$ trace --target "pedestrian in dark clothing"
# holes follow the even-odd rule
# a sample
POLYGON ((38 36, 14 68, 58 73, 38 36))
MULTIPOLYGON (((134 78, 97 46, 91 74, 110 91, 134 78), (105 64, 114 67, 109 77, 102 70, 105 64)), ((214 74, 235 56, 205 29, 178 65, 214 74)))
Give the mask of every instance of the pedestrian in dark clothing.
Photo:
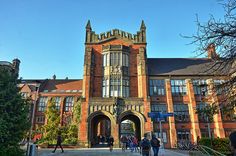
POLYGON ((121 136, 121 140, 120 138, 122 145, 121 144, 122 147, 122 151, 125 152, 126 148, 127 141, 128 141, 126 136, 125 135, 121 136))
POLYGON ((142 156, 149 156, 150 149, 151 145, 149 139, 148 141, 147 136, 145 133, 144 138, 141 143, 142 152, 142 156))
POLYGON ((59 132, 58 131, 57 142, 56 146, 54 150, 53 152, 52 150, 52 153, 56 153, 55 152, 58 146, 60 146, 60 147, 62 151, 63 154, 64 151, 61 145, 62 141, 61 133, 59 132))
POLYGON ((114 143, 114 139, 111 135, 108 140, 108 144, 110 148, 110 152, 112 152, 114 143))
POLYGON ((154 156, 158 156, 159 149, 160 145, 160 141, 157 139, 155 135, 152 135, 151 144, 154 154, 154 156))
POLYGON ((233 152, 233 156, 236 156, 236 131, 232 132, 229 136, 229 137, 231 149, 233 152))

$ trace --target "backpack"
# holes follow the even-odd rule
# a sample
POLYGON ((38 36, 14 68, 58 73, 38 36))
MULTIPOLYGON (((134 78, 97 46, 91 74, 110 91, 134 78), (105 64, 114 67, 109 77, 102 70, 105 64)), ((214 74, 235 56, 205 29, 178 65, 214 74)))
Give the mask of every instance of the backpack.
POLYGON ((152 139, 153 146, 158 147, 160 147, 160 142, 157 138, 153 138, 155 139, 152 139))
POLYGON ((141 146, 142 146, 143 151, 149 151, 150 148, 150 144, 148 140, 146 139, 145 138, 142 142, 141 146))

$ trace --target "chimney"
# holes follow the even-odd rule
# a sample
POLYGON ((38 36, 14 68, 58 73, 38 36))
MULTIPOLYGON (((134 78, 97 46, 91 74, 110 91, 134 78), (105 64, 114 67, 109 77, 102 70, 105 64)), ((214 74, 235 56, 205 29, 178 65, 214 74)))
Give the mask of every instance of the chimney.
POLYGON ((54 81, 56 79, 56 75, 54 73, 53 78, 54 81))
POLYGON ((20 60, 16 58, 17 59, 15 59, 12 61, 13 67, 14 70, 17 75, 19 74, 20 60))
POLYGON ((215 47, 215 45, 216 44, 212 43, 208 45, 210 46, 207 47, 208 58, 211 59, 218 59, 219 57, 216 52, 215 47))

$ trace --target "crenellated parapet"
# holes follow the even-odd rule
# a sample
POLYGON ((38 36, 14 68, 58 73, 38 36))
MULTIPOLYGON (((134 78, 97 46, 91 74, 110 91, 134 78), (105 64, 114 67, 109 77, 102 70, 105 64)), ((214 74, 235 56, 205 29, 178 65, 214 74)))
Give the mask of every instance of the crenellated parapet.
POLYGON ((142 22, 140 29, 136 34, 132 34, 118 29, 113 29, 109 31, 98 34, 96 34, 94 30, 93 32, 90 23, 90 21, 88 21, 86 28, 86 35, 85 44, 93 44, 100 43, 117 38, 121 38, 124 39, 129 40, 134 43, 139 43, 146 44, 146 29, 145 25, 143 21, 142 22))

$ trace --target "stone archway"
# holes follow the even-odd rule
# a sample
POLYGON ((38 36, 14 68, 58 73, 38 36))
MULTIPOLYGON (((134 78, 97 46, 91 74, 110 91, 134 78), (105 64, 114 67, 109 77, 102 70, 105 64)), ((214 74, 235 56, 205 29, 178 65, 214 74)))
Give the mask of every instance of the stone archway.
POLYGON ((114 128, 112 127, 116 124, 115 123, 113 116, 108 112, 104 111, 97 111, 89 115, 88 120, 88 139, 89 147, 100 147, 106 146, 106 141, 108 140, 105 138, 113 134, 114 128), (100 135, 101 135, 102 138, 96 137, 100 135))
POLYGON ((125 112, 124 112, 120 115, 118 120, 119 122, 119 129, 120 132, 119 135, 120 138, 122 134, 121 133, 121 126, 123 121, 128 120, 132 121, 135 125, 135 130, 134 134, 140 141, 144 134, 144 127, 145 117, 141 114, 135 111, 127 111, 125 112))

